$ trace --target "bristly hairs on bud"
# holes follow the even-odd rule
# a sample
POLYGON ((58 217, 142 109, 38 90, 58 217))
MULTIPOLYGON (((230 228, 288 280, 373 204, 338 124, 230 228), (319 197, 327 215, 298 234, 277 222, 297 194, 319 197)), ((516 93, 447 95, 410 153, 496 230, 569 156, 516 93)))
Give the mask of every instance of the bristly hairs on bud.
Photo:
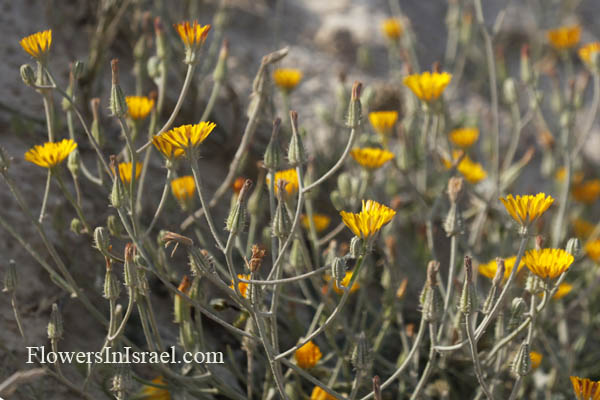
POLYGON ((136 246, 132 243, 128 243, 125 245, 124 256, 125 261, 124 266, 124 285, 132 289, 136 288, 137 284, 136 267, 134 261, 134 257, 136 250, 136 246))
POLYGON ((284 198, 285 188, 288 182, 282 179, 281 179, 277 181, 278 188, 277 193, 278 200, 272 224, 272 236, 277 237, 283 239, 287 236, 291 227, 291 222, 288 215, 286 206, 284 198))
POLYGON ((226 230, 235 235, 243 231, 245 226, 246 218, 246 202, 249 195, 250 190, 252 186, 252 182, 250 179, 246 179, 238 195, 236 203, 232 209, 226 221, 226 230))
POLYGON ((351 360, 357 374, 366 374, 370 366, 371 358, 370 351, 365 333, 361 332, 358 337, 352 356, 351 360))
POLYGON ((513 362, 511 370, 512 374, 516 377, 523 377, 529 374, 531 370, 531 360, 529 348, 530 348, 529 343, 525 342, 521 344, 521 345, 513 362))
POLYGON ((271 170, 277 170, 281 163, 281 150, 278 139, 281 123, 281 118, 276 118, 273 122, 272 134, 269 142, 265 151, 264 158, 264 165, 266 169, 271 170))
POLYGON ((349 105, 348 114, 346 122, 346 125, 348 128, 355 129, 359 127, 361 122, 362 116, 361 102, 360 99, 362 88, 362 83, 355 81, 352 88, 351 100, 349 105))
POLYGON ((289 114, 290 114, 291 125, 292 129, 292 136, 288 150, 288 160, 291 167, 295 167, 304 164, 306 161, 306 157, 305 150, 303 145, 302 140, 298 132, 298 113, 292 110, 289 114))
POLYGON ((119 70, 118 65, 119 61, 115 58, 116 59, 111 60, 112 82, 111 90, 110 105, 110 109, 113 115, 117 117, 123 117, 127 112, 127 104, 123 92, 119 85, 119 70))
POLYGON ((106 270, 104 286, 104 298, 111 300, 117 300, 120 294, 120 283, 117 276, 114 272, 112 267, 112 263, 111 258, 105 256, 106 266, 106 270))
POLYGON ((472 261, 468 255, 464 257, 465 278, 463 286, 463 290, 461 296, 459 305, 459 309, 463 314, 467 315, 471 314, 472 311, 475 306, 473 285, 472 278, 473 280, 472 261))
POLYGON ((440 263, 434 260, 429 262, 427 269, 427 280, 420 297, 420 301, 422 314, 422 318, 427 321, 432 321, 438 318, 440 310, 443 308, 442 300, 438 292, 435 287, 437 286, 437 275, 440 267, 440 263))

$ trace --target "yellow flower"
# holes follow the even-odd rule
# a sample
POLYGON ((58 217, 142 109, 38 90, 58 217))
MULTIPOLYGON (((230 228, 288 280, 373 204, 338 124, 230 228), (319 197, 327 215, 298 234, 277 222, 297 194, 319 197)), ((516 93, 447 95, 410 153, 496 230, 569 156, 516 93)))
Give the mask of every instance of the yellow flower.
POLYGON ((317 363, 322 357, 322 354, 318 346, 311 341, 310 341, 295 351, 295 359, 298 366, 304 369, 308 369, 314 367, 317 363))
MULTIPOLYGON (((571 181, 574 185, 581 183, 584 177, 584 173, 581 171, 579 171, 572 174, 571 181)), ((564 182, 566 175, 566 171, 565 167, 560 167, 557 171, 555 175, 555 179, 559 182, 564 182)))
POLYGON ((59 142, 47 142, 42 145, 37 145, 26 152, 24 156, 25 160, 45 168, 52 168, 64 161, 72 151, 77 148, 77 143, 70 139, 64 139, 59 142))
MULTIPOLYGON (((131 182, 132 176, 132 165, 131 161, 126 163, 118 163, 118 169, 120 178, 123 183, 128 184, 131 182)), ((142 167, 142 163, 136 163, 135 178, 137 180, 141 172, 142 167)))
POLYGON ((558 300, 564 297, 569 294, 572 290, 573 289, 573 285, 565 282, 560 284, 556 292, 553 297, 553 299, 558 300))
POLYGON ((463 128, 454 130, 449 133, 449 138, 452 143, 456 146, 463 148, 467 148, 473 145, 477 140, 479 136, 479 130, 476 128, 463 128))
POLYGON ((208 33, 211 28, 211 25, 200 25, 196 20, 191 23, 188 21, 183 21, 174 25, 174 26, 181 39, 186 47, 190 49, 196 49, 202 45, 205 41, 207 37, 208 33))
POLYGON ((535 250, 531 250, 525 253, 523 261, 530 271, 543 279, 553 279, 557 277, 567 270, 574 261, 574 257, 569 253, 562 249, 545 248, 547 249, 535 250))
MULTIPOLYGON (((298 176, 296 170, 292 168, 287 170, 279 171, 275 173, 275 194, 278 194, 278 181, 286 181, 285 189, 289 197, 296 194, 298 190, 299 186, 298 176)), ((266 179, 268 185, 270 185, 270 178, 268 175, 266 179)))
MULTIPOLYGON (((490 279, 492 279, 495 277, 497 269, 497 264, 496 260, 493 260, 479 266, 479 273, 485 276, 490 279)), ((516 255, 508 258, 504 259, 505 269, 503 279, 504 283, 508 279, 514 266, 516 259, 516 255)), ((524 266, 524 262, 521 262, 518 268, 517 273, 519 273, 524 266)))
POLYGON ((398 118, 398 111, 376 111, 369 113, 369 120, 371 125, 376 132, 381 135, 385 136, 390 134, 398 118))
POLYGON ((600 381, 592 381, 587 378, 584 379, 579 377, 573 376, 569 376, 573 387, 573 390, 578 400, 600 400, 600 381))
POLYGON ((403 27, 400 21, 396 18, 388 18, 383 21, 381 26, 384 34, 388 39, 393 40, 397 40, 402 36, 403 32, 403 27))
POLYGON ((589 66, 593 66, 594 59, 600 51, 600 42, 593 42, 585 45, 580 48, 578 52, 579 56, 583 62, 589 66))
MULTIPOLYGON (((240 293, 242 297, 247 298, 247 292, 249 284, 245 282, 240 281, 238 284, 238 288, 240 293)), ((238 274, 237 273, 237 277, 240 279, 250 280, 252 275, 238 274)), ((233 281, 229 287, 230 288, 234 291, 233 281)))
POLYGON ((335 400, 337 399, 333 396, 329 394, 319 387, 315 386, 311 394, 310 400, 335 400))
POLYGON ((279 68, 274 70, 273 74, 273 78, 277 86, 281 89, 288 92, 292 91, 299 83, 303 77, 303 73, 298 69, 286 68, 279 68))
POLYGON ((157 135, 152 138, 152 142, 156 149, 164 155, 167 159, 172 160, 176 159, 180 157, 184 154, 184 150, 180 148, 175 147, 165 138, 164 134, 157 135))
POLYGON ((130 117, 134 120, 141 120, 146 118, 151 111, 154 106, 154 100, 149 98, 145 96, 127 96, 126 101, 128 108, 128 113, 130 117))
POLYGON ((523 226, 527 226, 539 217, 553 204, 554 200, 551 196, 548 196, 544 193, 539 193, 536 195, 525 195, 523 196, 517 195, 515 199, 511 193, 505 198, 500 198, 506 209, 513 218, 516 221, 523 226))
POLYGON ((440 73, 436 72, 431 73, 427 71, 420 74, 413 74, 404 78, 404 84, 409 87, 418 98, 426 102, 430 102, 438 99, 446 87, 450 83, 452 76, 450 73, 444 72, 440 73))
MULTIPOLYGON (((334 282, 333 289, 337 294, 343 294, 346 287, 349 285, 353 275, 353 271, 347 271, 344 277, 341 282, 341 286, 344 286, 342 287, 338 286, 337 282, 334 282)), ((356 281, 355 281, 350 289, 350 293, 354 293, 356 291, 360 288, 360 284, 356 281)))
POLYGON ((27 36, 21 39, 19 43, 25 51, 33 57, 39 60, 49 51, 51 45, 52 39, 52 30, 47 30, 27 36))
POLYGON ((580 25, 574 25, 570 26, 565 26, 555 29, 548 31, 547 36, 550 43, 554 48, 558 50, 562 50, 570 48, 576 46, 580 39, 581 29, 580 25))
POLYGON ((204 122, 205 121, 192 125, 189 124, 176 127, 160 135, 175 148, 185 151, 193 149, 199 146, 210 134, 216 126, 216 124, 212 122, 204 122))
POLYGON ((377 148, 354 148, 350 153, 357 163, 366 168, 374 170, 380 168, 384 164, 394 158, 394 154, 389 151, 377 148))
POLYGON ((531 368, 533 369, 537 369, 541 364, 543 357, 544 356, 540 353, 533 351, 531 353, 530 351, 531 368))
POLYGON ((600 179, 594 179, 582 183, 577 185, 572 188, 572 194, 575 200, 582 203, 587 204, 592 204, 597 200, 600 195, 600 179))
MULTIPOLYGON (((171 398, 170 392, 164 388, 160 388, 155 386, 145 385, 142 390, 141 395, 141 399, 146 400, 170 400, 171 398)), ((152 380, 153 384, 162 386, 166 386, 167 384, 162 376, 160 376, 152 380)))
POLYGON ((588 242, 585 246, 585 251, 589 258, 596 262, 600 262, 600 239, 595 239, 595 240, 588 242))
MULTIPOLYGON (((465 155, 457 166, 457 170, 462 174, 469 183, 475 184, 487 177, 487 172, 483 168, 483 166, 479 163, 475 162, 468 157, 468 155, 465 155)), ((452 155, 454 161, 458 160, 462 156, 463 152, 459 150, 454 150, 452 155)), ((452 162, 448 160, 444 159, 442 161, 447 169, 450 169, 452 166, 452 162)))
MULTIPOLYGON (((331 218, 324 214, 313 214, 313 221, 315 228, 317 232, 321 232, 328 228, 330 224, 331 218)), ((306 230, 310 229, 309 218, 307 215, 301 215, 301 223, 306 230)))
POLYGON ((175 198, 182 204, 188 204, 194 198, 195 188, 196 190, 195 182, 193 177, 188 175, 175 179, 171 180, 171 186, 172 192, 175 198))
POLYGON ((362 211, 358 213, 354 213, 341 211, 340 214, 345 225, 357 236, 363 239, 368 239, 375 235, 384 225, 391 221, 396 213, 395 211, 388 207, 372 200, 364 201, 363 199, 362 204, 362 211))
POLYGON ((578 218, 573 221, 573 229, 575 233, 575 236, 581 239, 587 239, 592 233, 595 228, 594 225, 582 219, 578 218))

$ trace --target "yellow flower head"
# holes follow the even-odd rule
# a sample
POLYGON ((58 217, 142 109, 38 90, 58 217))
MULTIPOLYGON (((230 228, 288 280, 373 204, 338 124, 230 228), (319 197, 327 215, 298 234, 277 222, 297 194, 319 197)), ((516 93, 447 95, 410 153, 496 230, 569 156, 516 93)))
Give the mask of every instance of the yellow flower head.
POLYGON ((70 139, 64 139, 59 142, 47 142, 42 145, 37 145, 26 152, 24 156, 25 160, 45 168, 52 168, 64 161, 72 151, 77 148, 77 143, 70 139))
POLYGON ((126 101, 128 108, 128 113, 130 117, 134 120, 141 120, 146 118, 151 111, 154 106, 154 100, 149 98, 145 96, 127 96, 126 101))
POLYGON ((556 292, 553 297, 554 300, 558 300, 564 297, 569 294, 572 290, 573 289, 573 285, 565 282, 560 284, 556 292))
POLYGON ((383 21, 381 26, 384 34, 388 39, 396 41, 402 36, 403 32, 403 27, 399 19, 395 18, 388 18, 383 21))
MULTIPOLYGON (((494 279, 498 266, 496 260, 493 260, 479 266, 479 273, 485 276, 490 279, 494 279)), ((510 275, 514 266, 516 260, 516 256, 512 256, 504 260, 505 269, 504 271, 503 282, 506 282, 510 275)), ((521 262, 518 268, 517 273, 521 271, 524 266, 524 262, 521 262)))
POLYGON ((531 250, 525 253, 523 261, 531 272, 543 279, 553 279, 557 277, 567 270, 574 261, 574 257, 569 253, 562 249, 546 248, 547 249, 535 250, 531 250))
POLYGON ((183 21, 174 25, 174 26, 181 39, 186 47, 190 49, 196 49, 200 47, 204 43, 211 28, 211 25, 200 25, 196 20, 191 23, 188 21, 183 21))
POLYGON ((479 130, 476 128, 463 128, 454 130, 449 133, 449 138, 452 143, 456 146, 463 148, 467 148, 473 145, 477 140, 479 136, 479 130))
POLYGON ((600 195, 600 179, 594 179, 578 184, 572 188, 572 194, 574 199, 579 202, 586 204, 592 204, 597 200, 600 195))
POLYGON ((531 353, 530 351, 531 368, 533 369, 537 369, 541 364, 543 357, 544 356, 540 353, 533 351, 531 353))
POLYGON ((559 50, 563 50, 571 48, 578 44, 579 40, 580 40, 581 28, 579 25, 573 25, 571 26, 565 26, 554 29, 548 31, 547 36, 550 43, 555 49, 559 50))
POLYGON ((182 204, 188 204, 194 197, 196 187, 195 182, 193 177, 188 175, 175 179, 171 180, 171 186, 172 192, 175 198, 182 204))
MULTIPOLYGON (((331 219, 328 215, 322 214, 313 214, 313 221, 315 228, 317 232, 321 232, 328 228, 330 224, 331 219)), ((310 229, 309 217, 306 215, 301 215, 301 221, 302 225, 306 230, 310 229)))
POLYGON ((295 359, 298 366, 304 369, 308 369, 314 367, 317 363, 322 357, 322 354, 318 346, 311 341, 310 341, 298 349, 295 353, 295 359))
POLYGON ((34 58, 39 60, 43 58, 49 50, 51 45, 52 39, 52 30, 47 30, 36 33, 23 38, 19 42, 23 49, 34 58))
MULTIPOLYGON (((341 282, 342 287, 338 286, 337 282, 334 282, 333 287, 333 289, 337 294, 342 295, 344 292, 344 288, 345 288, 349 285, 353 275, 353 271, 347 271, 344 277, 341 282)), ((355 281, 350 289, 350 293, 354 293, 356 291, 360 288, 360 284, 356 281, 355 281)))
POLYGON ((288 92, 292 91, 299 83, 303 77, 303 73, 298 69, 286 68, 279 68, 274 70, 273 74, 273 78, 277 86, 281 89, 288 92))
MULTIPOLYGON (((238 288, 240 293, 242 297, 247 298, 247 292, 249 284, 245 282, 240 281, 238 284, 238 288)), ((239 274, 236 276, 240 279, 250 280, 252 276, 248 275, 243 274, 239 274)), ((233 290, 234 290, 233 281, 229 287, 233 290)))
POLYGON ((593 42, 585 45, 580 48, 578 52, 579 56, 583 62, 589 66, 593 66, 594 59, 600 51, 600 42, 593 42))
POLYGON ((173 146, 166 138, 164 134, 157 135, 152 138, 152 142, 156 149, 163 154, 166 158, 170 160, 174 160, 180 157, 185 153, 183 149, 173 146))
MULTIPOLYGON (((167 389, 149 385, 145 385, 142 390, 141 394, 141 398, 145 400, 171 400, 171 396, 169 391, 167 389)), ((162 376, 160 376, 152 380, 153 384, 161 386, 166 386, 167 384, 162 376)))
POLYGON ((394 158, 394 154, 390 151, 377 148, 354 148, 350 153, 357 163, 366 168, 372 170, 377 169, 384 165, 387 162, 394 158))
POLYGON ((195 149, 207 138, 216 126, 216 124, 212 122, 203 122, 205 121, 192 125, 191 124, 179 126, 165 132, 160 135, 175 148, 184 151, 195 149))
POLYGON ((569 376, 573 387, 573 390, 578 400, 600 400, 600 381, 592 381, 587 378, 584 379, 579 377, 573 376, 569 376))
MULTIPOLYGON (((458 164, 457 169, 465 178, 469 183, 474 184, 479 182, 487 177, 487 173, 481 164, 473 161, 468 155, 465 155, 458 164)), ((458 160, 463 154, 463 152, 459 150, 454 150, 452 156, 454 161, 458 160)), ((453 164, 452 162, 446 159, 442 160, 447 169, 451 168, 453 164)))
MULTIPOLYGON (((132 162, 124 162, 118 164, 118 168, 119 176, 122 182, 126 184, 130 184, 132 177, 132 162)), ((136 163, 135 178, 137 180, 141 172, 142 167, 142 163, 136 163)))
MULTIPOLYGON (((287 170, 279 171, 275 173, 275 194, 278 195, 278 181, 286 181, 285 190, 288 196, 291 196, 296 194, 298 190, 299 186, 298 176, 296 170, 292 168, 287 170)), ((269 186, 270 184, 270 178, 271 177, 267 176, 266 181, 269 186)))
POLYGON ((595 239, 597 240, 589 241, 585 246, 585 251, 589 258, 596 262, 600 262, 600 239, 595 239))
POLYGON ((500 198, 506 209, 513 218, 516 221, 523 226, 527 226, 539 217, 553 204, 554 200, 551 196, 548 196, 544 193, 539 193, 536 195, 525 195, 523 196, 517 195, 515 199, 511 193, 505 198, 500 198))
POLYGON ((383 136, 389 135, 398 119, 398 111, 375 111, 369 113, 369 120, 371 125, 375 131, 379 134, 383 136))
POLYGON ((358 213, 354 213, 343 211, 339 212, 345 225, 357 236, 363 239, 368 239, 372 237, 386 224, 391 221, 396 213, 393 209, 372 200, 364 201, 363 199, 362 204, 362 211, 358 213))
POLYGON ((594 225, 580 218, 578 218, 573 221, 573 229, 576 237, 583 239, 587 239, 592 233, 595 228, 594 225))
POLYGON ((413 74, 404 78, 404 84, 411 89, 416 96, 423 101, 427 102, 431 102, 438 99, 441 95, 446 87, 451 82, 452 74, 445 72, 440 73, 427 71, 420 74, 413 74))
POLYGON ((319 387, 315 386, 311 394, 310 399, 311 400, 335 400, 337 399, 333 396, 329 394, 319 387))

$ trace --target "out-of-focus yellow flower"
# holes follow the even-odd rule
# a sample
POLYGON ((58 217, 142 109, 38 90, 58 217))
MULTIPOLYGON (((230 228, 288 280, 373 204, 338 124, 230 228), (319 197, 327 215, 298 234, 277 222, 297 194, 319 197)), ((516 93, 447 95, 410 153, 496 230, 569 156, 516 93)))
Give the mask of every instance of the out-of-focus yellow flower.
MULTIPOLYGON (((483 168, 481 164, 473 161, 468 155, 465 155, 459 163, 457 167, 458 172, 460 172, 469 183, 474 184, 479 182, 487 177, 487 172, 483 168)), ((454 150, 452 155, 454 161, 458 160, 463 154, 462 150, 454 150)), ((447 169, 451 168, 453 163, 446 159, 442 160, 447 169)))
POLYGON ((462 128, 451 131, 449 134, 449 138, 452 143, 456 146, 463 148, 467 148, 473 145, 477 140, 479 136, 479 130, 476 128, 462 128))
POLYGON ((151 111, 154 106, 154 100, 149 98, 145 96, 127 96, 126 101, 128 108, 128 113, 130 117, 134 120, 141 120, 146 118, 151 111))
MULTIPOLYGON (((484 264, 481 264, 478 269, 480 274, 485 276, 490 279, 492 279, 495 277, 498 266, 496 260, 492 260, 484 264)), ((516 260, 516 256, 512 256, 504 259, 505 267, 503 279, 504 283, 508 279, 511 273, 514 266, 516 260)), ((517 273, 521 271, 524 266, 524 262, 521 262, 518 268, 517 273)))
POLYGON ((357 163, 366 168, 372 170, 377 169, 384 165, 387 162, 394 158, 394 154, 387 150, 376 148, 354 148, 350 153, 357 163))
POLYGON ((310 341, 295 351, 295 359, 298 366, 304 369, 308 369, 314 367, 317 363, 322 357, 322 354, 318 346, 311 341, 310 341))
POLYGON ((531 250, 525 253, 523 260, 525 264, 531 272, 543 279, 553 279, 557 277, 567 270, 574 261, 574 257, 569 253, 562 249, 550 248, 538 250, 531 250))
POLYGON ((531 368, 533 369, 537 369, 541 364, 543 357, 544 356, 540 353, 533 351, 531 353, 530 351, 531 368))
POLYGON ((445 72, 432 72, 427 71, 420 74, 413 74, 404 78, 404 84, 411 89, 416 96, 423 101, 427 102, 431 102, 438 99, 441 95, 446 87, 451 82, 452 74, 445 72))
MULTIPOLYGON (((167 389, 155 386, 145 385, 141 392, 141 399, 146 400, 171 400, 171 396, 169 391, 167 389)), ((153 384, 161 386, 165 386, 167 385, 163 377, 160 376, 152 380, 153 384)))
POLYGON ((333 396, 329 394, 319 387, 315 386, 311 394, 310 400, 335 400, 337 399, 333 396))
POLYGON ((71 152, 77 148, 77 143, 70 139, 64 139, 59 142, 47 142, 42 145, 37 145, 26 152, 24 156, 25 160, 45 168, 52 168, 61 163, 66 159, 71 152))
POLYGON ((281 89, 287 92, 291 92, 298 85, 302 78, 303 74, 300 70, 296 69, 288 68, 279 68, 274 70, 273 74, 273 78, 277 86, 281 89))
POLYGON ((596 262, 600 262, 600 239, 596 239, 592 241, 589 241, 584 247, 587 255, 589 258, 596 262))
POLYGON ((345 225, 357 236, 363 239, 368 239, 375 235, 384 225, 391 221, 396 213, 393 209, 372 200, 364 201, 363 199, 361 212, 355 213, 341 211, 340 214, 345 225))
POLYGON ((556 292, 552 298, 555 300, 558 300, 564 297, 569 294, 572 290, 573 289, 573 285, 565 282, 560 284, 556 292))
POLYGON ((382 136, 386 136, 390 134, 398 118, 398 111, 375 111, 369 113, 369 120, 371 125, 376 132, 382 136))
POLYGON ((570 376, 570 378, 573 388, 574 393, 578 400, 600 400, 600 381, 592 381, 587 378, 582 378, 574 376, 570 376))
POLYGON ((198 124, 191 125, 191 124, 179 126, 165 132, 160 135, 174 147, 183 151, 188 151, 197 148, 210 134, 216 126, 216 124, 212 122, 207 122, 203 121, 198 124))
POLYGON ((21 39, 19 43, 26 52, 39 61, 46 55, 50 48, 52 40, 52 30, 46 30, 28 36, 21 39))
POLYGON ((593 42, 585 45, 580 48, 578 52, 579 56, 584 63, 590 67, 593 67, 594 60, 600 52, 600 42, 593 42))
POLYGON ((525 195, 523 196, 517 195, 515 199, 511 193, 505 198, 500 198, 506 209, 516 222, 526 227, 539 217, 553 204, 554 200, 551 196, 548 196, 544 193, 539 193, 536 195, 525 195))
POLYGON ((189 205, 190 202, 194 197, 196 187, 195 182, 193 176, 188 176, 190 175, 171 180, 171 187, 173 196, 178 200, 180 204, 185 205, 189 205))
MULTIPOLYGON (((278 181, 286 181, 285 190, 288 196, 294 195, 298 192, 299 184, 297 172, 294 168, 290 169, 276 172, 275 175, 275 184, 274 186, 275 190, 275 194, 278 195, 278 181)), ((269 186, 270 184, 270 178, 271 177, 267 176, 266 181, 269 186)))
POLYGON ((563 50, 571 48, 577 45, 580 39, 581 29, 580 25, 574 25, 570 26, 565 26, 554 29, 548 31, 547 36, 550 43, 555 49, 559 50, 563 50))
MULTIPOLYGON (((247 298, 247 292, 249 284, 245 282, 240 281, 238 284, 238 288, 240 293, 242 297, 247 298)), ((251 275, 240 274, 236 274, 239 279, 251 280, 251 275)), ((229 287, 230 289, 235 290, 234 288, 234 284, 233 281, 229 287)))
POLYGON ((574 199, 579 202, 586 204, 591 204, 595 202, 600 196, 600 179, 594 179, 575 185, 572 189, 572 194, 574 199))
POLYGON ((163 132, 163 134, 157 135, 152 138, 152 142, 156 149, 164 155, 168 159, 172 161, 180 157, 185 153, 183 149, 175 147, 166 139, 163 132))
MULTIPOLYGON (((316 231, 321 232, 328 228, 330 224, 331 219, 328 215, 322 214, 313 214, 313 222, 315 226, 316 231)), ((310 223, 308 215, 301 215, 301 221, 302 225, 306 230, 310 229, 310 223)))
MULTIPOLYGON (((333 290, 338 294, 340 295, 344 293, 344 288, 348 286, 349 285, 353 275, 353 271, 347 271, 344 277, 341 282, 341 286, 344 286, 342 287, 338 286, 337 282, 334 282, 333 286, 333 290)), ((349 292, 353 293, 359 289, 360 285, 356 280, 352 285, 349 292)))
MULTIPOLYGON (((119 176, 122 182, 126 184, 131 183, 132 175, 132 162, 124 162, 118 164, 118 168, 119 176)), ((136 181, 140 175, 142 167, 142 163, 136 163, 135 177, 136 181)))
POLYGON ((395 41, 401 37, 403 33, 403 27, 399 19, 395 18, 388 18, 383 21, 381 27, 384 34, 388 39, 395 41))
POLYGON ((174 25, 174 26, 181 39, 186 47, 192 49, 196 49, 204 43, 211 28, 211 25, 201 25, 196 21, 191 22, 187 21, 183 21, 174 25))
POLYGON ((592 233, 595 228, 594 225, 582 219, 578 218, 573 221, 573 229, 577 238, 583 239, 587 239, 592 233))
MULTIPOLYGON (((578 171, 573 173, 571 179, 572 184, 576 185, 582 182, 584 177, 584 173, 582 171, 578 171)), ((560 182, 564 182, 566 175, 566 171, 565 167, 560 167, 557 171, 555 175, 555 179, 560 182)))

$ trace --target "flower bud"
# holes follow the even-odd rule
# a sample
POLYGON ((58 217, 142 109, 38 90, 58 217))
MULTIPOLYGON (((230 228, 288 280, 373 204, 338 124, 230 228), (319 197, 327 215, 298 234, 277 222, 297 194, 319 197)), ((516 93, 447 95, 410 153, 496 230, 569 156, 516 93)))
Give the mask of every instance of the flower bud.
POLYGON ((338 190, 333 190, 330 195, 330 199, 335 209, 339 211, 343 209, 344 207, 344 202, 340 193, 338 190))
POLYGON ((471 314, 473 309, 476 305, 475 293, 472 286, 472 262, 470 256, 465 256, 464 259, 465 274, 465 278, 463 286, 463 290, 461 296, 459 305, 459 309, 463 314, 467 315, 471 314))
POLYGON ((345 259, 340 257, 336 257, 333 262, 331 268, 332 276, 336 282, 337 286, 341 286, 342 281, 345 277, 346 271, 346 264, 345 259))
POLYGON ((351 257, 356 259, 357 258, 362 254, 362 250, 364 242, 360 237, 355 236, 351 239, 350 246, 350 250, 349 252, 351 257))
POLYGON ((583 254, 583 250, 581 245, 581 241, 577 238, 570 238, 567 243, 566 248, 565 250, 572 255, 576 259, 580 259, 583 254))
POLYGON ((124 268, 124 282, 125 286, 133 289, 137 287, 136 265, 134 264, 135 245, 131 243, 127 243, 125 247, 124 256, 125 261, 124 268))
POLYGON ((290 115, 292 130, 292 136, 289 147, 288 152, 288 160, 291 167, 295 167, 303 164, 306 160, 305 150, 300 136, 298 133, 298 115, 296 111, 290 111, 290 115))
POLYGON ((509 331, 513 330, 520 324, 523 314, 526 310, 527 306, 524 299, 520 297, 513 299, 511 306, 510 314, 507 327, 509 331))
POLYGON ((74 177, 77 177, 80 169, 80 163, 81 161, 79 152, 76 148, 75 150, 71 152, 68 156, 67 162, 67 166, 69 170, 74 177))
POLYGON ((226 221, 226 230, 230 232, 234 235, 238 234, 244 229, 246 220, 246 201, 249 194, 250 189, 252 186, 252 181, 248 178, 244 183, 237 198, 236 204, 233 207, 226 221))
POLYGON ((289 260, 290 265, 297 269, 301 268, 304 264, 303 254, 302 249, 302 245, 299 239, 294 239, 290 253, 289 260))
POLYGON ((91 127, 91 134, 94 138, 100 147, 103 147, 105 143, 105 138, 103 132, 101 128, 99 113, 100 99, 98 98, 94 98, 90 101, 92 113, 93 117, 91 127))
POLYGON ((272 135, 264 155, 264 165, 266 169, 272 170, 276 170, 279 168, 281 161, 281 151, 278 139, 279 131, 281 123, 281 119, 276 118, 273 123, 272 135))
POLYGON ((503 92, 505 101, 509 104, 513 104, 517 101, 516 86, 515 82, 513 78, 508 78, 504 81, 503 88, 503 92))
POLYGON ((63 323, 61 314, 56 303, 52 304, 52 312, 51 310, 50 320, 47 328, 48 338, 52 341, 58 340, 62 338, 64 330, 63 329, 63 323))
MULTIPOLYGON (((186 316, 189 317, 189 307, 187 303, 183 301, 180 295, 176 294, 174 298, 174 322, 179 323, 183 322, 186 318, 186 316)), ((190 288, 191 283, 187 275, 184 276, 178 288, 178 290, 185 294, 187 294, 190 288)))
POLYGON ((112 264, 109 258, 106 258, 106 270, 104 286, 104 298, 111 300, 117 300, 120 294, 120 283, 117 275, 113 272, 112 264))
POLYGON ((127 104, 122 90, 119 85, 118 68, 118 59, 112 59, 111 62, 112 78, 112 82, 110 100, 110 108, 112 115, 118 117, 122 117, 126 115, 127 111, 127 104))
POLYGON ((529 273, 525 283, 525 290, 533 295, 539 294, 543 292, 544 291, 545 283, 536 275, 532 273, 529 273))
POLYGON ((3 292, 12 293, 16 289, 18 282, 18 277, 16 269, 16 264, 14 260, 10 258, 8 265, 4 278, 3 283, 4 283, 3 292))
POLYGON ((113 181, 113 185, 112 190, 110 196, 110 202, 113 207, 117 209, 121 208, 126 202, 126 198, 125 189, 121 180, 117 175, 113 181))
POLYGON ((492 282, 493 286, 499 287, 504 277, 505 271, 505 263, 504 259, 497 257, 499 258, 496 258, 497 267, 495 275, 492 282))
MULTIPOLYGON (((283 199, 279 199, 273 219, 272 226, 272 236, 282 239, 286 238, 289 233, 291 226, 291 222, 287 213, 286 207, 283 199)), ((279 189, 279 193, 283 192, 285 188, 281 187, 279 189)), ((282 183, 281 179, 278 183, 282 183)))
POLYGON ((78 235, 82 233, 83 233, 84 227, 81 221, 77 218, 73 218, 71 221, 70 226, 70 230, 74 233, 78 235))
POLYGON ((437 283, 437 273, 438 273, 440 264, 436 261, 430 261, 427 270, 427 280, 420 297, 422 317, 426 321, 435 321, 439 316, 440 312, 443 308, 443 303, 439 293, 436 289, 437 283))
POLYGON ((528 343, 522 343, 513 362, 511 369, 512 374, 516 377, 521 377, 525 376, 529 374, 531 370, 531 360, 529 348, 530 348, 528 343))
POLYGON ((370 351, 365 333, 361 332, 358 337, 358 339, 353 352, 351 360, 354 367, 357 373, 362 373, 366 372, 369 368, 371 359, 370 355, 370 351))
POLYGON ((35 86, 36 82, 35 72, 34 71, 32 67, 28 64, 23 64, 20 68, 20 72, 22 80, 27 86, 35 86))
POLYGON ((106 228, 100 226, 95 229, 93 234, 94 242, 94 247, 99 251, 106 257, 110 257, 109 249, 111 248, 110 241, 110 237, 109 233, 106 228))
POLYGON ((350 198, 353 193, 353 186, 351 176, 347 173, 341 173, 338 177, 337 181, 338 189, 342 199, 350 198))
POLYGON ((228 70, 227 67, 227 61, 229 50, 229 43, 227 39, 224 39, 222 44, 217 63, 215 67, 213 74, 213 78, 215 82, 222 82, 226 79, 228 70))
POLYGON ((455 204, 458 200, 459 197, 462 192, 463 186, 463 178, 459 177, 451 177, 448 182, 448 186, 447 191, 449 199, 451 204, 455 204))
POLYGON ((530 83, 532 79, 531 67, 530 63, 529 54, 529 45, 526 44, 521 47, 521 61, 520 66, 521 80, 526 83, 530 83))
POLYGON ((107 218, 107 228, 110 234, 117 237, 122 235, 124 231, 123 227, 121 223, 115 215, 109 215, 107 218))
POLYGON ((352 129, 355 129, 359 127, 361 122, 362 114, 360 97, 361 93, 362 85, 360 82, 355 82, 352 89, 352 93, 347 116, 346 126, 352 129))

